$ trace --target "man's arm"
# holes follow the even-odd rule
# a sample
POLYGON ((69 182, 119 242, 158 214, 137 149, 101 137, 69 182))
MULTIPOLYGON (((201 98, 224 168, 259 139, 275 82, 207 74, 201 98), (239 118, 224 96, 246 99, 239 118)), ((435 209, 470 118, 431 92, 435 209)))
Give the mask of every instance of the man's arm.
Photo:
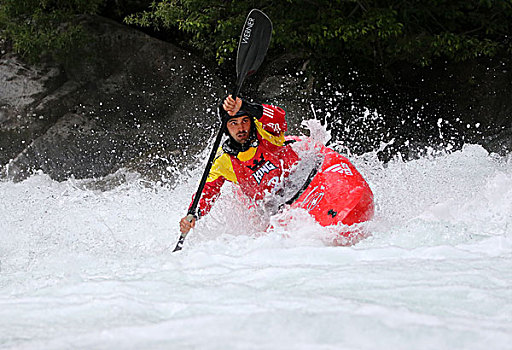
MULTIPOLYGON (((211 181, 207 181, 204 187, 198 206, 197 218, 200 218, 208 213, 211 209, 215 200, 219 197, 221 188, 225 181, 224 177, 219 176, 215 179, 211 181)), ((180 231, 184 233, 188 233, 190 229, 194 227, 196 219, 194 218, 190 223, 186 216, 180 220, 180 231)), ((194 200, 195 195, 193 194, 189 210, 194 200)))
POLYGON ((241 106, 241 110, 246 112, 250 116, 254 117, 261 123, 264 130, 275 136, 279 136, 283 133, 287 131, 287 125, 285 117, 286 113, 282 108, 273 105, 252 103, 244 100, 242 100, 241 106))
MULTIPOLYGON (((229 155, 224 153, 220 147, 217 156, 214 161, 203 190, 198 206, 198 212, 197 214, 198 218, 205 216, 211 209, 215 201, 220 194, 222 186, 226 180, 233 182, 237 182, 236 176, 233 169, 229 155)), ((180 231, 186 233, 195 226, 195 219, 191 224, 184 217, 180 222, 180 231)), ((189 209, 193 202, 195 194, 193 195, 189 209)))
POLYGON ((275 136, 279 136, 287 131, 287 125, 285 117, 286 113, 282 108, 275 106, 264 104, 262 106, 263 111, 262 116, 258 119, 262 124, 263 129, 275 136))
MULTIPOLYGON (((205 216, 212 208, 214 203, 219 196, 221 188, 225 181, 225 177, 219 176, 215 180, 207 181, 204 187, 198 206, 198 210, 197 214, 198 218, 205 216)), ((192 203, 194 199, 194 194, 192 201, 192 203)))

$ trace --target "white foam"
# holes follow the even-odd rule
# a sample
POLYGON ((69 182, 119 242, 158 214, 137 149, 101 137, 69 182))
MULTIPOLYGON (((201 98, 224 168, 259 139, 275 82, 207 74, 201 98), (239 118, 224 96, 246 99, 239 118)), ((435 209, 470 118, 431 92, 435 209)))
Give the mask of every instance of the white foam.
POLYGON ((461 151, 407 162, 396 160, 384 165, 372 154, 351 158, 374 189, 377 217, 367 225, 373 235, 351 247, 331 247, 322 240, 328 232, 298 211, 285 214, 292 217, 287 226, 278 226, 265 233, 266 224, 240 203, 228 185, 210 216, 200 221, 180 253, 170 254, 178 236, 178 220, 184 215, 200 175, 194 172, 190 181, 182 181, 174 189, 143 183, 136 174, 126 173, 127 183, 107 191, 93 190, 87 181, 69 180, 60 184, 39 173, 20 183, 0 182, 0 346, 7 349, 141 349, 197 348, 264 349, 369 349, 380 348, 407 349, 509 349, 512 339, 512 164, 501 158, 489 155, 481 146, 467 146, 461 151))

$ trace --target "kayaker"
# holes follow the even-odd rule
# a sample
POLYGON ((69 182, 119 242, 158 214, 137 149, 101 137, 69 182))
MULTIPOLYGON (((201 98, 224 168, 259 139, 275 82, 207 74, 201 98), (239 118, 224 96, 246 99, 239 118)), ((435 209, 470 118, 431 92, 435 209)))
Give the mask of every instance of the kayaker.
MULTIPOLYGON (((221 188, 226 180, 238 185, 243 193, 255 202, 262 200, 266 193, 270 192, 285 178, 289 175, 291 169, 299 160, 298 156, 285 139, 284 134, 287 130, 287 126, 284 109, 272 105, 251 103, 238 97, 235 101, 230 94, 224 99, 220 112, 225 132, 228 138, 218 150, 199 203, 198 214, 199 218, 207 214, 220 193, 221 188)), ((195 226, 195 218, 190 223, 185 216, 180 222, 180 232, 186 233, 195 226)))

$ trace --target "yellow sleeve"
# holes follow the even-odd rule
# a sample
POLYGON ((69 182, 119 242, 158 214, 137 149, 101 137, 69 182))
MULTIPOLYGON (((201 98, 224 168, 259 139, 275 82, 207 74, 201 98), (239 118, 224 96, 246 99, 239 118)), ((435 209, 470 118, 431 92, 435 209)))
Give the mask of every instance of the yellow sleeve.
POLYGON ((282 132, 278 135, 274 135, 270 133, 263 128, 263 124, 258 120, 254 120, 257 131, 263 138, 264 139, 270 142, 275 145, 279 146, 283 146, 285 141, 284 132, 282 132))
POLYGON ((234 172, 233 166, 229 155, 223 151, 221 147, 219 147, 213 164, 207 179, 207 182, 212 182, 220 177, 224 177, 225 179, 234 183, 238 183, 236 176, 234 172))

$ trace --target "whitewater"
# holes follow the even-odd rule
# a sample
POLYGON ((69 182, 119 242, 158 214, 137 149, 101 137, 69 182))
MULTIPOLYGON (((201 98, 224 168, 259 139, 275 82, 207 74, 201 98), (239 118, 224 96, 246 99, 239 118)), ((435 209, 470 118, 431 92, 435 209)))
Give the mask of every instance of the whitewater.
POLYGON ((279 218, 273 218, 273 229, 239 202, 233 188, 226 185, 210 216, 199 221, 180 252, 171 254, 178 237, 178 220, 183 217, 200 178, 201 168, 180 172, 176 185, 144 180, 138 174, 124 170, 103 179, 55 181, 39 172, 22 182, 0 181, 0 349, 451 349, 511 349, 512 339, 512 158, 493 155, 477 145, 467 145, 459 151, 430 154, 407 162, 399 158, 383 164, 375 153, 348 155, 375 192, 376 217, 363 228, 372 235, 350 247, 329 245, 330 230, 321 227, 300 210, 278 214, 287 216, 287 224, 279 226, 279 218))

